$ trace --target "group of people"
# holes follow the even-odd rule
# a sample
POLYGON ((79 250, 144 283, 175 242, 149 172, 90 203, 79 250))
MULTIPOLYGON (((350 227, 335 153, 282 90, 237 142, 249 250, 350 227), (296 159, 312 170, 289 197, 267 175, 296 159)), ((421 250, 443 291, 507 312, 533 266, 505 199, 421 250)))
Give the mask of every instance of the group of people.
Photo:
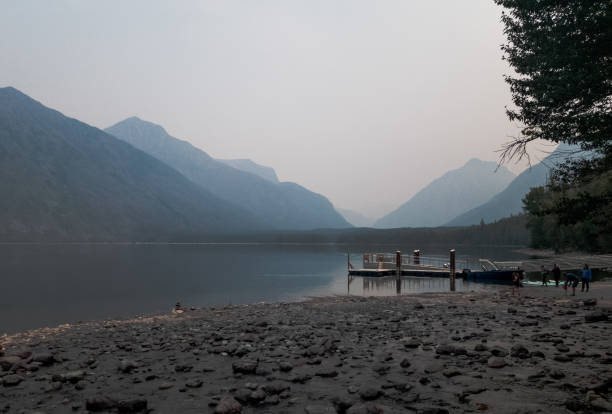
MULTIPOLYGON (((575 296, 576 292, 576 288, 581 281, 582 285, 582 292, 589 291, 590 284, 592 277, 591 268, 590 270, 588 264, 584 264, 583 268, 580 271, 580 276, 570 272, 564 272, 565 281, 563 288, 567 291, 570 286, 572 289, 572 296, 575 296)), ((548 286, 548 281, 549 275, 551 272, 555 282, 555 286, 559 286, 562 274, 561 270, 555 262, 551 271, 546 270, 543 265, 541 266, 542 286, 548 286)), ((517 291, 520 297, 519 289, 521 286, 522 275, 518 272, 514 272, 512 281, 513 285, 513 296, 517 291)))
POLYGON ((565 273, 566 279, 564 287, 566 291, 570 285, 572 288, 572 296, 575 296, 576 292, 576 288, 581 280, 582 286, 581 292, 589 291, 590 284, 592 277, 591 270, 586 263, 583 268, 580 272, 580 276, 573 273, 565 273))

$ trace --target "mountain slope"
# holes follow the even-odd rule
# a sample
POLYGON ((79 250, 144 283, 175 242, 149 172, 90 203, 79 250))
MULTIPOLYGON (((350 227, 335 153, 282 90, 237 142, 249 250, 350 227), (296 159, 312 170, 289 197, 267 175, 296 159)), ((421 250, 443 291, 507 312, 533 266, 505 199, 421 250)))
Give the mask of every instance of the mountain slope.
POLYGON ((336 208, 339 213, 351 224, 356 227, 372 227, 375 221, 375 220, 364 215, 356 211, 348 209, 336 208))
POLYGON ((564 152, 573 152, 578 148, 565 145, 561 145, 552 153, 541 162, 524 171, 520 174, 501 192, 483 204, 456 217, 445 224, 448 226, 464 226, 478 224, 481 219, 488 223, 513 215, 520 214, 523 212, 523 204, 522 200, 531 188, 542 186, 546 184, 551 166, 553 166, 565 158, 564 152))
POLYGON ((197 184, 220 197, 246 209, 269 226, 276 229, 290 229, 299 230, 319 228, 338 228, 351 226, 335 210, 329 200, 294 183, 273 183, 260 177, 231 167, 210 157, 207 153, 186 142, 170 136, 161 126, 132 117, 118 123, 105 130, 110 133, 162 161, 175 169, 197 184))
POLYGON ((216 159, 219 161, 236 169, 256 175, 269 181, 275 183, 279 183, 279 181, 275 171, 273 168, 261 165, 256 163, 249 159, 216 159))
POLYGON ((404 227, 433 227, 442 225, 459 214, 481 204, 495 194, 505 188, 515 176, 503 166, 496 171, 497 163, 471 159, 463 167, 446 173, 432 182, 416 194, 407 202, 394 211, 383 217, 375 223, 375 227, 385 228, 404 227))
POLYGON ((187 235, 260 229, 257 221, 244 211, 216 197, 197 186, 167 165, 100 130, 48 108, 13 88, 0 88, 0 195, 0 240, 164 240, 187 235))

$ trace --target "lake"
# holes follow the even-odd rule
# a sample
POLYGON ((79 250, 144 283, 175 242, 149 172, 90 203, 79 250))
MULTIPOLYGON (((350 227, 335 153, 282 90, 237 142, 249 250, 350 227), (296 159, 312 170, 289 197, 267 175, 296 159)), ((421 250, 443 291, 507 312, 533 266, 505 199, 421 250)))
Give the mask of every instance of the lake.
MULTIPOLYGON (((319 295, 395 295, 395 282, 391 277, 377 280, 347 277, 347 251, 355 252, 350 258, 355 267, 361 267, 361 252, 413 251, 413 247, 376 245, 364 246, 325 244, 0 244, 0 280, 2 287, 0 302, 0 334, 87 320, 117 318, 168 312, 178 300, 186 307, 220 306, 260 302, 293 301, 319 295)), ((402 278, 402 293, 448 291, 448 279, 402 278)), ((508 248, 471 248, 457 248, 457 260, 468 256, 513 260, 521 257, 508 248)), ((447 257, 449 250, 439 247, 421 248, 423 255, 447 257)), ((465 285, 458 280, 457 289, 483 289, 483 285, 465 285)))

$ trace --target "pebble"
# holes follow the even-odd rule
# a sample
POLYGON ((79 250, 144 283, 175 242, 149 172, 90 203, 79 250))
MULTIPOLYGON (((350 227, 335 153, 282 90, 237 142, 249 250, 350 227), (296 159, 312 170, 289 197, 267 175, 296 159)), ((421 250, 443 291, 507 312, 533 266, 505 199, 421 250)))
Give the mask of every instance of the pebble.
POLYGON ((0 337, 6 357, 0 355, 0 395, 11 395, 6 404, 0 396, 0 412, 31 413, 32 406, 50 413, 58 410, 82 412, 189 412, 195 406, 218 412, 322 412, 358 414, 413 412, 421 413, 468 412, 486 408, 490 412, 521 412, 523 402, 534 412, 566 412, 570 406, 584 412, 603 411, 612 387, 603 374, 612 362, 607 323, 587 324, 584 316, 595 312, 574 299, 555 300, 521 298, 521 304, 502 290, 489 292, 466 292, 452 296, 437 294, 419 296, 427 312, 414 311, 415 297, 371 298, 326 298, 294 304, 264 304, 188 312, 179 319, 156 319, 75 325, 58 335, 46 332, 27 349, 18 346, 18 339, 0 337), (581 396, 568 400, 566 383, 593 391, 588 402, 581 396), (596 372, 601 382, 591 386, 579 372, 596 372), (7 385, 15 375, 22 379, 16 386, 7 385), (32 354, 23 360, 14 353, 21 352, 32 354), (520 316, 505 311, 511 305, 520 316), (547 395, 547 399, 534 398, 532 394, 547 395), (511 369, 491 370, 505 367, 511 361, 511 369), (575 358, 579 363, 565 364, 575 358))
POLYGON ((242 412, 242 406, 237 400, 230 396, 224 396, 218 403, 214 411, 217 414, 236 414, 242 412))
POLYGON ((487 364, 488 367, 496 369, 506 367, 507 363, 505 359, 500 357, 493 356, 488 359, 487 364))
POLYGON ((373 400, 379 398, 381 394, 381 390, 375 387, 367 385, 363 385, 365 386, 360 387, 359 392, 360 397, 365 400, 373 400))
POLYGON ((306 414, 336 414, 337 412, 335 408, 331 405, 307 405, 304 410, 306 414))
POLYGON ((21 376, 17 375, 8 375, 2 378, 2 384, 6 387, 10 387, 19 385, 25 379, 21 376))
POLYGON ((175 386, 174 385, 174 384, 170 382, 162 382, 158 387, 159 390, 167 390, 175 386))
POLYGON ((254 374, 258 366, 258 361, 246 359, 241 359, 243 360, 236 361, 232 363, 232 368, 234 373, 250 374, 254 374))

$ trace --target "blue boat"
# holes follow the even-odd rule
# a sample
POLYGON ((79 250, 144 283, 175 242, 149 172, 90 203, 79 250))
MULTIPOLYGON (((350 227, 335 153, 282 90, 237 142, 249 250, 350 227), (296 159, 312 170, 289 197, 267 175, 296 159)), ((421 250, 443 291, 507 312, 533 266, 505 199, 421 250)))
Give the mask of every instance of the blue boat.
POLYGON ((486 259, 479 259, 481 270, 476 270, 464 269, 462 273, 464 280, 471 282, 496 283, 503 284, 512 284, 513 279, 513 275, 516 271, 519 275, 522 280, 524 276, 524 271, 520 267, 522 262, 496 262, 486 259))

